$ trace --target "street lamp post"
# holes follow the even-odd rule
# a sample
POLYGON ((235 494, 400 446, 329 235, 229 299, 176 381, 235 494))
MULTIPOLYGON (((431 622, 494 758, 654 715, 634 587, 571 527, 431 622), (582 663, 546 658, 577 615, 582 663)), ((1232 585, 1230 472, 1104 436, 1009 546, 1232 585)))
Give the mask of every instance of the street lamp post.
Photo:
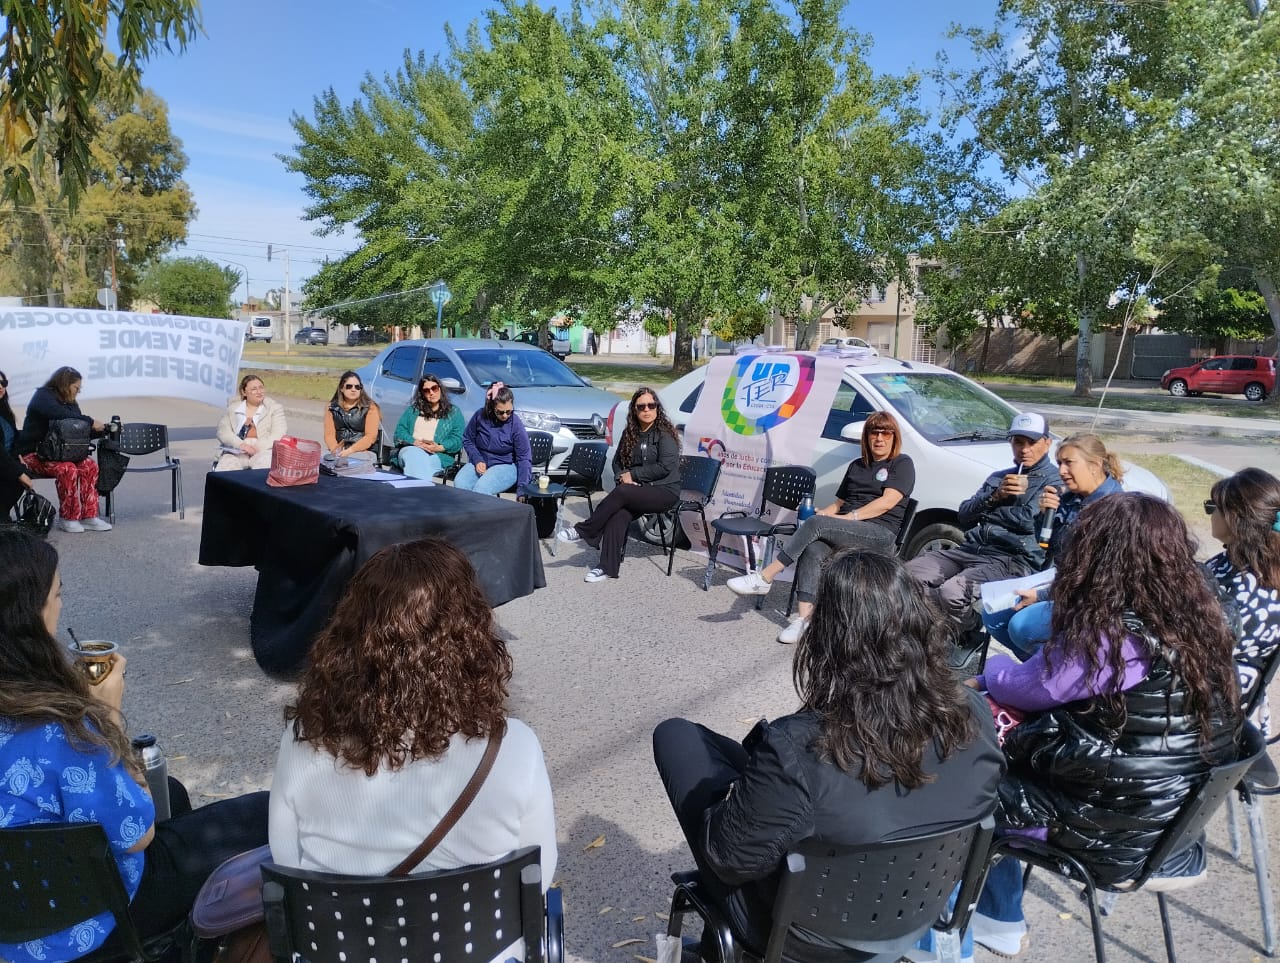
POLYGON ((437 316, 436 337, 440 338, 442 334, 442 315, 444 306, 451 300, 451 293, 444 280, 436 280, 428 289, 432 302, 437 308, 437 316))

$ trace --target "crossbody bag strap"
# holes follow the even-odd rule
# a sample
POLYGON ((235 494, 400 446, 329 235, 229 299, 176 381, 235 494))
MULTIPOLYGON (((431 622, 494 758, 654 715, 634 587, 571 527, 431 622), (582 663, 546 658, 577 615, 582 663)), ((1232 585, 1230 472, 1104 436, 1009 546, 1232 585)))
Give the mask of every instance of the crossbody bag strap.
POLYGON ((427 856, 453 827, 472 802, 491 771, 502 741, 502 733, 490 736, 484 753, 476 770, 453 805, 433 830, 408 857, 386 875, 392 877, 405 876, 427 856))

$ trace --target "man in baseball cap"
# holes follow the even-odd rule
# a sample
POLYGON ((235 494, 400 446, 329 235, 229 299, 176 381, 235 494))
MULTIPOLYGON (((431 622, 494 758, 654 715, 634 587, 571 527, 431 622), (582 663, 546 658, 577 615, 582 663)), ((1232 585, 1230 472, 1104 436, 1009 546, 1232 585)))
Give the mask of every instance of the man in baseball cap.
MULTIPOLYGON (((951 617, 958 635, 976 630, 978 620, 973 607, 982 583, 1027 575, 1043 566, 1045 555, 1036 538, 1035 527, 1039 495, 1046 485, 1062 486, 1059 474, 1048 454, 1052 443, 1045 417, 1037 413, 1025 412, 1015 416, 1007 432, 1014 460, 1013 466, 993 472, 974 495, 959 506, 957 522, 965 531, 962 544, 942 551, 922 553, 905 566, 925 586, 939 608, 951 617)), ((962 640, 960 645, 973 644, 971 640, 962 640)))

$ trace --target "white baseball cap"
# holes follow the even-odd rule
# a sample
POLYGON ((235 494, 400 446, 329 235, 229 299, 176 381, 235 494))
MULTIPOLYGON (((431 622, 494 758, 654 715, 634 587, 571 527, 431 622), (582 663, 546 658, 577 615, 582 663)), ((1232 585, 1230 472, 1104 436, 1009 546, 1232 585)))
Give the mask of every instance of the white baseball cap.
POLYGON ((1029 412, 1024 412, 1015 416, 1007 433, 1007 437, 1021 436, 1035 440, 1043 439, 1049 435, 1048 425, 1044 417, 1040 414, 1029 412))

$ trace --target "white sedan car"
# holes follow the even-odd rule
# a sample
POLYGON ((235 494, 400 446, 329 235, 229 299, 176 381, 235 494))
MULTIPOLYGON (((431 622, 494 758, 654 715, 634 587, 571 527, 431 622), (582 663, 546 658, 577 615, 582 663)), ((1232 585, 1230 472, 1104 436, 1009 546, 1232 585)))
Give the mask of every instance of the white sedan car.
MULTIPOLYGON (((819 437, 813 438, 811 466, 817 474, 816 505, 831 503, 848 463, 859 455, 862 426, 870 412, 887 411, 895 415, 903 434, 903 451, 914 459, 917 479, 912 495, 919 505, 902 553, 904 558, 959 542, 963 535, 956 522, 959 503, 974 494, 991 472, 1013 465, 1007 430, 1017 410, 989 390, 950 370, 930 364, 861 356, 848 363, 819 437)), ((685 375, 658 393, 671 420, 683 432, 704 387, 709 368, 705 366, 685 375)), ((1168 499, 1167 487, 1151 471, 1127 464, 1123 487, 1168 499)), ((652 515, 641 528, 646 538, 657 542, 657 525, 670 529, 671 519, 652 515)), ((626 410, 625 402, 610 415, 608 433, 612 445, 626 410)))

